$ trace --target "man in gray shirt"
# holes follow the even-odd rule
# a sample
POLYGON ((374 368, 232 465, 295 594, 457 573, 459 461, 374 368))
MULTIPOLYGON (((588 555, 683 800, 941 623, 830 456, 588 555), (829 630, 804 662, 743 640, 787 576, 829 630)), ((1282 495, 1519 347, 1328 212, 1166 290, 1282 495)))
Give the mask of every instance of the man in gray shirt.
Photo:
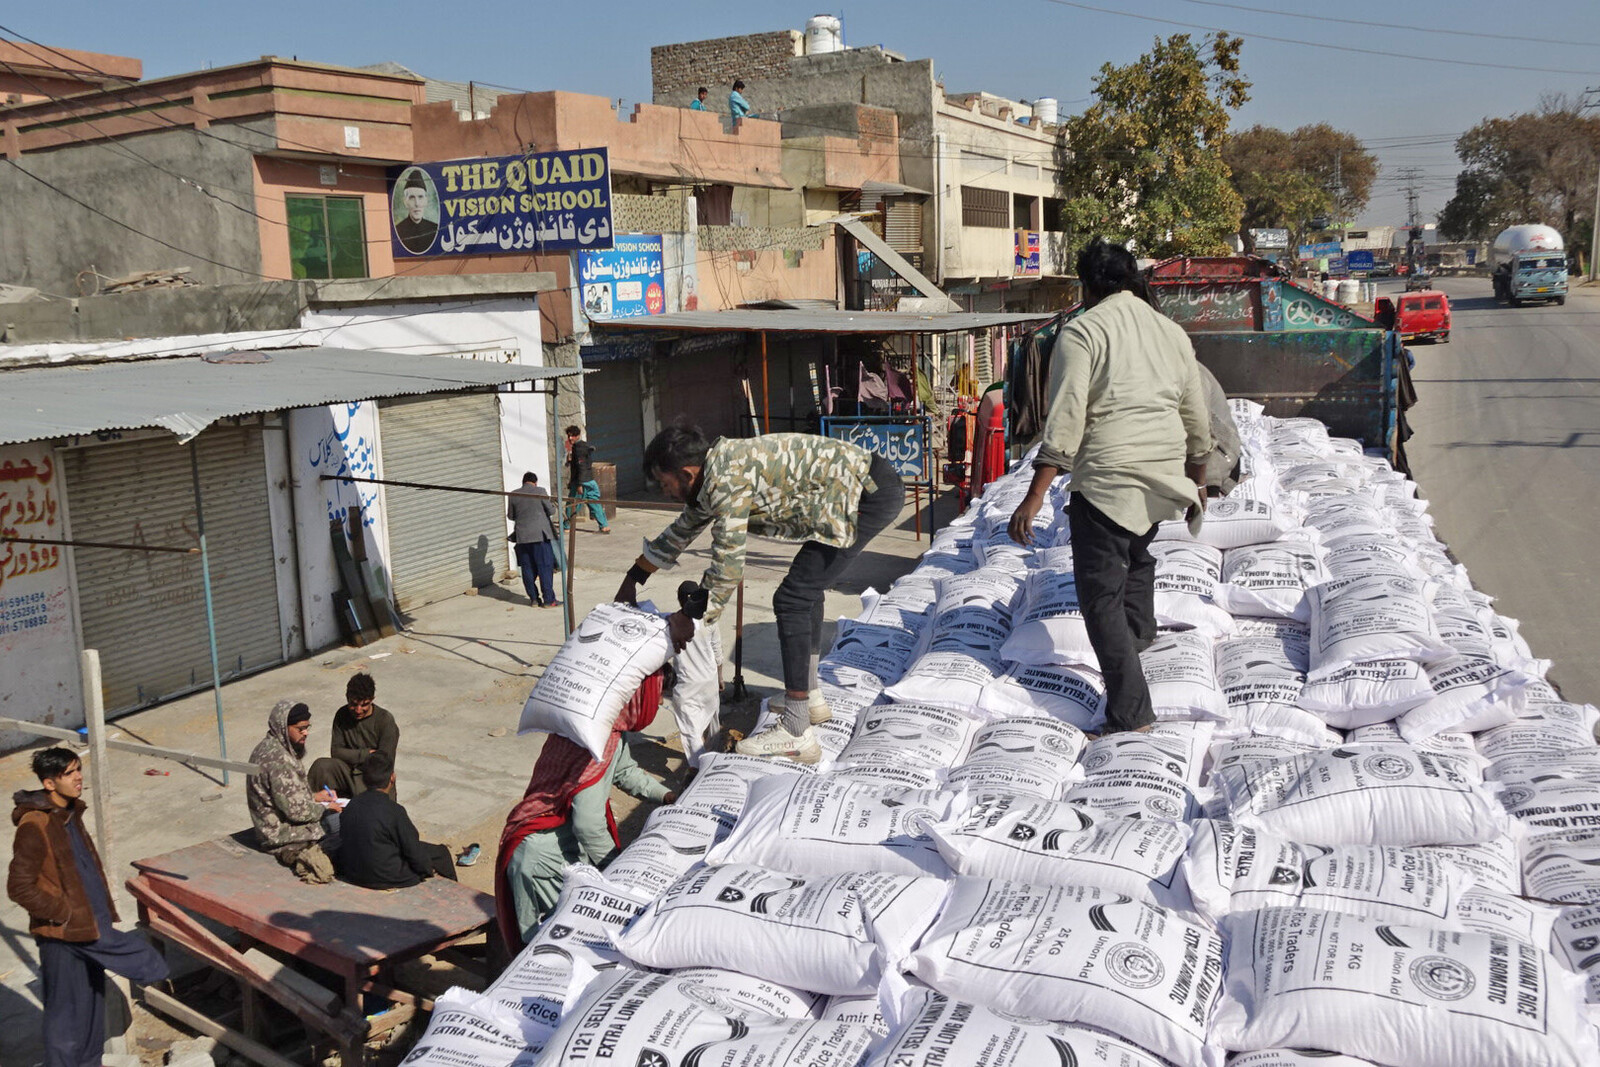
POLYGON ((522 486, 509 496, 507 517, 513 524, 513 541, 526 592, 532 604, 544 608, 561 605, 554 588, 555 542, 558 535, 548 491, 538 484, 538 476, 531 471, 524 474, 522 486))

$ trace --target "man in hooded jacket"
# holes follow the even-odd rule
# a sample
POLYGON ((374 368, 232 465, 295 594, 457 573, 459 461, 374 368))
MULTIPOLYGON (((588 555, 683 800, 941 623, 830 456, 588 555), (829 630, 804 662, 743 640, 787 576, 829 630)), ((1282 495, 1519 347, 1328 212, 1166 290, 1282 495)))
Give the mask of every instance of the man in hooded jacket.
POLYGON ((247 803, 259 845, 282 864, 305 876, 304 866, 312 864, 312 881, 331 881, 332 863, 319 846, 328 830, 322 821, 329 810, 323 804, 334 804, 338 797, 328 788, 314 794, 308 782, 303 760, 312 715, 306 703, 277 702, 270 714, 267 733, 250 754, 250 762, 259 766, 262 773, 248 776, 246 787, 247 803))
POLYGON ((145 940, 114 928, 117 916, 100 859, 87 831, 81 758, 69 750, 57 747, 35 753, 31 766, 44 788, 16 792, 12 817, 16 832, 7 883, 8 897, 28 913, 29 931, 37 941, 43 989, 44 1067, 99 1067, 105 1039, 104 991, 106 969, 144 985, 164 980, 169 973, 165 961, 145 940))

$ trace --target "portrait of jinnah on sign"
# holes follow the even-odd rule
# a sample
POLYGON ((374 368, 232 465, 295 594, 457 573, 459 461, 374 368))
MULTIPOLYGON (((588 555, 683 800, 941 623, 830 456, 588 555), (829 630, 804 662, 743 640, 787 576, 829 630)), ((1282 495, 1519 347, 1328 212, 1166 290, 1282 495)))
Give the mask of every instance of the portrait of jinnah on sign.
POLYGON ((396 236, 407 251, 419 255, 428 252, 435 243, 438 230, 439 201, 436 189, 430 176, 419 168, 411 168, 402 174, 396 186, 394 215, 396 236))

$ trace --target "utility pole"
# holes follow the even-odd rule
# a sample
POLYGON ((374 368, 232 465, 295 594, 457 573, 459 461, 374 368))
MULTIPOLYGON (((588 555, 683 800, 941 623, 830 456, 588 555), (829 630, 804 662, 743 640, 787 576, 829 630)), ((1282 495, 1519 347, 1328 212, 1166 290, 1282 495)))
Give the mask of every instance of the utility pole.
POLYGON ((1406 258, 1409 272, 1414 275, 1418 268, 1418 260, 1421 253, 1421 226, 1418 204, 1419 197, 1418 188, 1421 178, 1421 171, 1413 167, 1401 170, 1397 176, 1406 192, 1407 202, 1407 224, 1408 234, 1406 258))
MULTIPOLYGON (((1597 159, 1597 174, 1594 212, 1591 218, 1591 246, 1589 266, 1589 277, 1591 284, 1597 280, 1597 260, 1600 260, 1600 159, 1597 159)), ((1583 102, 1580 107, 1580 111, 1588 110, 1600 106, 1600 88, 1589 87, 1585 89, 1583 102)))

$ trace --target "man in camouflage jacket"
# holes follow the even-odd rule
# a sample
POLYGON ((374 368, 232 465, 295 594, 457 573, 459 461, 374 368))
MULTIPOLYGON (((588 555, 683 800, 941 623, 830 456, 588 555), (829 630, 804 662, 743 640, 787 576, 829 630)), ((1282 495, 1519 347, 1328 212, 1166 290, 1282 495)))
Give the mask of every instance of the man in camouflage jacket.
MULTIPOLYGON (((645 469, 670 498, 685 503, 684 510, 662 534, 648 542, 618 591, 618 599, 631 603, 650 572, 671 567, 707 526, 712 527, 712 560, 699 583, 709 596, 705 621, 713 625, 742 580, 748 534, 803 543, 773 599, 786 689, 778 726, 739 743, 740 752, 816 762, 821 753, 812 726, 832 718, 817 681, 826 591, 847 569, 869 541, 898 518, 904 499, 904 485, 891 463, 855 445, 815 434, 777 433, 750 439, 721 438, 712 445, 697 428, 676 426, 660 432, 645 450, 645 469)), ((674 640, 681 648, 694 630, 682 613, 673 618, 674 640)))
POLYGON ((267 733, 250 754, 250 762, 261 767, 261 773, 248 776, 246 789, 248 807, 259 845, 290 867, 307 846, 322 841, 325 833, 322 821, 326 810, 319 801, 330 802, 337 798, 328 790, 314 794, 307 781, 303 760, 311 716, 308 705, 282 700, 270 712, 267 733))

